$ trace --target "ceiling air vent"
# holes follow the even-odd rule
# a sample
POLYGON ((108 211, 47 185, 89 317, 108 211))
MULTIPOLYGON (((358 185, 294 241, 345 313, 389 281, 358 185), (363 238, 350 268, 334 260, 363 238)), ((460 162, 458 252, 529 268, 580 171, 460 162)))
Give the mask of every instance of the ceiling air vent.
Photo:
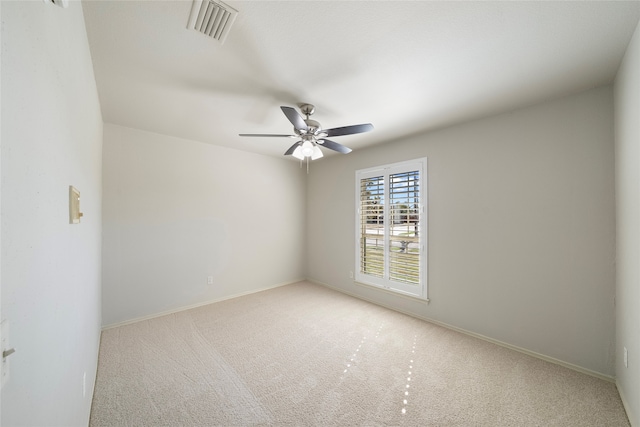
POLYGON ((237 16, 238 11, 221 2, 210 0, 194 0, 192 6, 191 12, 187 28, 196 30, 223 43, 225 40, 231 27, 237 16))

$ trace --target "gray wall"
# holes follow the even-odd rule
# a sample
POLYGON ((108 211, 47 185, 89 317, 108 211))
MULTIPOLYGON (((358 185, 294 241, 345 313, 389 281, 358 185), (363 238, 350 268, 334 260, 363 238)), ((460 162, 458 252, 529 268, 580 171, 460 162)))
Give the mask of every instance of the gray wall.
POLYGON ((81 2, 71 2, 67 10, 41 1, 23 2, 2 1, 2 173, 2 316, 9 324, 9 346, 18 349, 9 359, 10 379, 2 390, 2 426, 87 425, 96 369, 100 333, 101 195, 102 122, 84 22, 81 2), (76 186, 81 192, 81 209, 84 215, 80 224, 69 225, 68 185, 76 186))
POLYGON ((640 156, 640 23, 631 41, 617 76, 615 86, 616 179, 617 247, 616 322, 616 375, 618 388, 625 404, 632 425, 640 425, 640 237, 640 176, 639 172, 640 156), (623 347, 628 349, 628 368, 623 365, 623 347))
POLYGON ((104 146, 103 253, 103 325, 110 325, 234 296, 300 280, 305 277, 305 172, 294 162, 113 125, 105 124, 104 146), (207 285, 207 276, 213 276, 213 285, 207 285))
POLYGON ((512 112, 401 140, 313 163, 308 183, 308 278, 397 309, 459 328, 610 377, 614 375, 614 272, 615 248, 613 100, 611 87, 605 87, 512 112), (428 157, 428 283, 431 302, 427 304, 354 283, 349 274, 355 267, 355 209, 354 188, 355 170, 424 156, 428 157))

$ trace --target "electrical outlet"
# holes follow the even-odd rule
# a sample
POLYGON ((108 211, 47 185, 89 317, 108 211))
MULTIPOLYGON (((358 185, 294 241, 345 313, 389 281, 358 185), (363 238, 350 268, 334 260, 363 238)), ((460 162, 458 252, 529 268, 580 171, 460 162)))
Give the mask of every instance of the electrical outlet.
POLYGON ((354 274, 353 271, 350 271, 349 274, 349 278, 353 279, 354 278, 354 274))
POLYGON ((628 355, 627 348, 625 347, 623 347, 623 359, 625 368, 628 368, 628 355))
POLYGON ((213 285, 213 276, 208 276, 207 279, 207 284, 209 285, 213 285))

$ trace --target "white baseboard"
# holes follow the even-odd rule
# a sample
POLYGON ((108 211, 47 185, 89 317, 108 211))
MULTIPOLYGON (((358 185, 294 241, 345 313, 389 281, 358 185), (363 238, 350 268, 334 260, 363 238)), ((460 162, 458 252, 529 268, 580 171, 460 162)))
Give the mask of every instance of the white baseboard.
POLYGON ((506 348, 552 363, 610 382, 615 383, 615 378, 577 365, 520 347, 470 331, 433 319, 395 308, 395 307, 366 298, 322 282, 312 279, 306 279, 310 282, 318 285, 323 286, 342 293, 407 315, 441 326, 448 329, 481 339, 506 348))
POLYGON ((269 286, 254 290, 244 292, 223 297, 194 304, 188 306, 184 306, 162 312, 136 318, 113 324, 102 326, 102 331, 143 321, 195 308, 215 303, 248 295, 296 283, 307 280, 305 279, 299 279, 269 286))
POLYGON ((623 405, 631 426, 633 427, 640 426, 640 424, 637 423, 640 421, 632 417, 632 412, 630 411, 630 407, 626 398, 623 390, 620 386, 617 380, 616 381, 616 387, 621 398, 623 405))

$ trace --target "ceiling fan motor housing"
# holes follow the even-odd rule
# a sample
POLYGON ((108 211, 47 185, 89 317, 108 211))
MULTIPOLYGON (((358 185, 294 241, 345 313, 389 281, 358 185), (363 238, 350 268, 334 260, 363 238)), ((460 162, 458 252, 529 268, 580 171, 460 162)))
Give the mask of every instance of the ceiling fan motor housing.
POLYGON ((310 119, 309 116, 313 114, 315 110, 315 106, 311 104, 303 104, 299 104, 300 111, 307 117, 304 119, 307 129, 298 129, 294 127, 294 131, 296 134, 301 136, 306 135, 313 135, 318 136, 318 135, 322 129, 320 123, 317 121, 310 119))
POLYGON ((320 123, 314 120, 310 119, 305 119, 304 121, 307 126, 307 129, 294 129, 296 133, 296 134, 301 135, 306 134, 317 135, 320 131, 322 129, 320 123))

